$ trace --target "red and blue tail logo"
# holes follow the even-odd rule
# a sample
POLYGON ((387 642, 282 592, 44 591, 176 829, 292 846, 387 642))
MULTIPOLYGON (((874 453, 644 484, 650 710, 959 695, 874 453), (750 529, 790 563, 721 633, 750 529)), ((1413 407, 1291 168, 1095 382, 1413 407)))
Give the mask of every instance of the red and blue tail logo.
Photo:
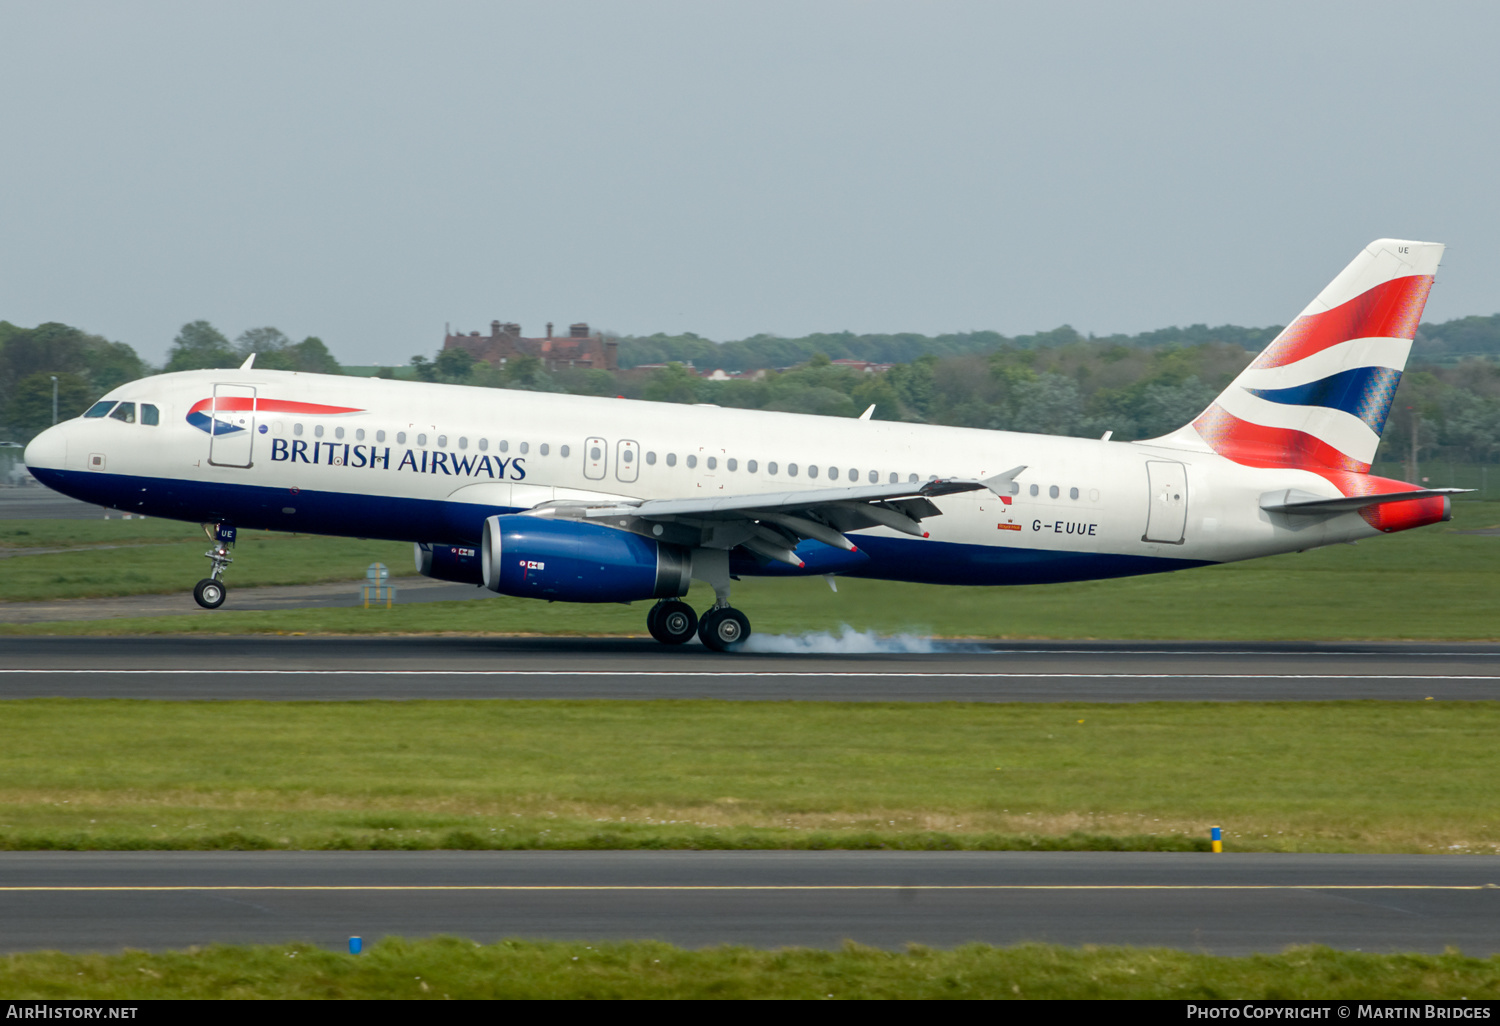
MULTIPOLYGON (((1349 496, 1409 491, 1413 486, 1368 475, 1444 248, 1440 244, 1380 239, 1365 249, 1190 426, 1170 437, 1186 442, 1192 433, 1215 452, 1244 466, 1305 469, 1324 477, 1349 496)), ((1381 530, 1395 530, 1394 520, 1418 516, 1424 524, 1441 518, 1442 498, 1369 506, 1360 513, 1381 530)))

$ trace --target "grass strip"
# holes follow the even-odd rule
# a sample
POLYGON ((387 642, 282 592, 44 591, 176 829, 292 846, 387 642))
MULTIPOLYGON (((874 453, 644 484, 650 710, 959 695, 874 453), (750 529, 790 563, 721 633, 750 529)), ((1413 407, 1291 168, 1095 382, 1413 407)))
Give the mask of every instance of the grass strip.
POLYGON ((1201 850, 1210 825, 1222 824, 1228 848, 1239 851, 1500 852, 1500 821, 1493 803, 1500 710, 1495 703, 838 704, 687 701, 433 701, 320 703, 203 702, 199 703, 48 699, 0 702, 0 849, 815 848, 1201 850))
POLYGON ((220 946, 171 952, 77 955, 43 952, 0 957, 0 991, 12 1000, 212 998, 352 999, 649 998, 910 999, 954 998, 1059 999, 1495 999, 1500 996, 1500 957, 1473 958, 1450 949, 1442 954, 1369 954, 1318 947, 1293 947, 1280 954, 1224 957, 1171 950, 1027 944, 1003 948, 973 944, 946 951, 914 946, 896 953, 847 943, 839 950, 784 949, 767 951, 728 946, 692 951, 652 941, 596 943, 506 941, 483 945, 451 936, 424 940, 382 939, 358 956, 327 951, 310 944, 220 946))
MULTIPOLYGON (((3 599, 15 602, 91 598, 190 591, 195 582, 208 574, 209 564, 202 556, 211 544, 197 527, 172 521, 13 521, 34 526, 35 535, 17 533, 27 529, 11 526, 5 536, 12 548, 48 547, 80 549, 73 551, 15 555, 3 560, 5 580, 3 599), (87 549, 87 545, 116 544, 124 547, 103 550, 87 549)), ((241 532, 229 578, 232 587, 305 584, 349 580, 353 592, 370 562, 382 561, 396 574, 415 574, 410 544, 260 531, 241 532)))
MULTIPOLYGON (((843 578, 835 595, 821 579, 746 579, 736 584, 733 598, 762 636, 855 630, 926 637, 1271 640, 1500 639, 1500 537, 1455 533, 1500 521, 1500 503, 1455 503, 1455 523, 1449 527, 1277 557, 1151 576, 1044 586, 979 588, 918 585, 843 578)), ((215 614, 0 626, 0 633, 53 635, 484 633, 586 635, 643 635, 646 604, 568 605, 488 595, 476 601, 399 605, 394 610, 343 608, 258 612, 233 610, 235 586, 360 579, 367 564, 378 559, 402 573, 411 566, 409 546, 258 532, 244 537, 229 577, 229 604, 215 614)), ((6 561, 8 599, 184 590, 205 571, 200 548, 186 545, 179 551, 163 548, 15 557, 6 561)), ((711 592, 696 584, 688 600, 701 609, 712 603, 711 592)))

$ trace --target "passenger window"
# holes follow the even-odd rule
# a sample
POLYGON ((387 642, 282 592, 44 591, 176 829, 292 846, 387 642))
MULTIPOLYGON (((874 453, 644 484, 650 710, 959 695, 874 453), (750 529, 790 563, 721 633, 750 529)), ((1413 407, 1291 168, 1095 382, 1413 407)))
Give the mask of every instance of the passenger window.
POLYGON ((690 454, 687 458, 687 466, 690 468, 696 468, 697 464, 697 458, 695 454, 690 454))
MULTIPOLYGON (((407 439, 406 432, 398 432, 396 436, 397 444, 405 444, 407 439)), ((300 425, 297 432, 300 434, 300 425)))
POLYGON ((767 468, 768 474, 774 476, 778 473, 778 465, 775 461, 768 463, 767 468))
POLYGON ((480 438, 478 441, 478 447, 480 451, 487 451, 489 445, 488 440, 484 438, 480 438))
POLYGON ((519 452, 524 455, 529 452, 529 442, 521 442, 519 445, 519 452))
POLYGON ((792 463, 788 464, 787 471, 789 476, 793 477, 797 476, 798 470, 798 464, 792 463))
POLYGON ((1069 497, 1073 500, 1078 500, 1080 496, 1080 493, 1077 487, 1070 488, 1069 497))
POLYGON ((301 436, 303 433, 303 426, 300 422, 293 424, 293 432, 294 436, 301 436))
POLYGON ((541 456, 549 456, 550 448, 548 443, 542 443, 539 447, 539 452, 541 456))
POLYGON ((717 469, 717 462, 716 457, 707 457, 707 469, 712 470, 717 469))
POLYGON ((439 435, 437 438, 437 444, 439 448, 446 448, 448 443, 447 436, 445 435, 439 435))
POLYGON ((509 448, 507 440, 500 440, 497 445, 498 451, 502 453, 507 452, 509 448))
POLYGON ((383 430, 377 430, 376 435, 376 441, 381 443, 385 442, 386 438, 386 432, 383 430))
MULTIPOLYGON (((425 447, 427 443, 427 436, 423 433, 418 433, 416 440, 416 445, 425 447)), ((321 429, 319 429, 319 433, 321 433, 321 429)))
POLYGON ((345 433, 344 428, 341 426, 335 428, 335 438, 341 440, 343 439, 345 433))
POLYGON ((891 472, 889 476, 889 484, 895 484, 899 482, 899 475, 895 472, 891 472))
MULTIPOLYGON (((868 475, 869 483, 873 484, 878 483, 879 474, 876 470, 871 470, 868 475)), ((894 481, 894 474, 893 479, 894 481)))
POLYGON ((654 451, 648 451, 646 454, 646 463, 649 465, 655 465, 656 461, 656 455, 654 451))
POLYGON ((1009 487, 1009 494, 1016 495, 1020 493, 1020 486, 1018 482, 1012 481, 1009 487))
POLYGON ((321 423, 314 426, 314 433, 315 437, 322 438, 324 434, 324 427, 321 423))
POLYGON ((135 404, 132 402, 123 402, 118 404, 112 413, 110 413, 110 418, 114 419, 127 423, 135 423, 136 418, 135 413, 135 404))
POLYGON ((364 429, 356 429, 355 436, 355 441, 363 441, 365 437, 365 433, 364 429))
POLYGON ((629 449, 625 449, 622 454, 622 460, 625 464, 629 464, 633 462, 634 452, 629 449))
POLYGON ((675 453, 670 453, 666 455, 666 462, 667 466, 671 467, 675 466, 677 462, 677 458, 675 453))
POLYGON ((747 462, 747 471, 752 474, 757 472, 758 468, 757 461, 752 459, 747 462))
POLYGON ((570 447, 567 445, 562 445, 560 448, 560 456, 563 458, 567 458, 570 453, 570 447))
POLYGON ((917 474, 914 473, 909 475, 908 483, 915 484, 919 482, 919 478, 917 474))
POLYGON ((1039 487, 1036 483, 1029 486, 1029 495, 1036 498, 1039 494, 1039 487))
POLYGON ((1058 486, 1054 485, 1049 487, 1049 497, 1053 499, 1059 498, 1060 494, 1060 490, 1058 486))
POLYGON ((818 476, 819 470, 816 465, 810 465, 807 469, 807 473, 810 478, 816 479, 818 476))
POLYGON ((727 461, 727 469, 732 472, 737 470, 738 464, 736 458, 729 458, 727 461))
MULTIPOLYGON (((848 480, 852 482, 857 482, 859 478, 859 474, 857 469, 851 468, 848 472, 848 480)), ((871 480, 874 481, 877 476, 873 470, 871 473, 871 480)))
POLYGON ((114 406, 116 401, 99 401, 87 410, 83 416, 86 418, 104 418, 114 406))
POLYGON ((467 437, 461 436, 458 440, 458 448, 461 450, 466 450, 468 445, 468 441, 467 437))
POLYGON ((150 404, 142 404, 140 412, 141 416, 141 422, 148 426, 157 426, 159 423, 159 412, 157 406, 150 404))

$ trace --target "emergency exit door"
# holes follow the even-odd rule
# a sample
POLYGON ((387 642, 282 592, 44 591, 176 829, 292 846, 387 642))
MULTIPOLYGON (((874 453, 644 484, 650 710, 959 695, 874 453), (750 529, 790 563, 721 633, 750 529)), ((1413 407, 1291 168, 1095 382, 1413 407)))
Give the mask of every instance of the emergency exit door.
POLYGON ((256 423, 256 389, 252 386, 220 383, 215 385, 212 405, 208 411, 210 420, 210 440, 209 463, 216 466, 248 468, 252 465, 252 454, 256 423))
POLYGON ((585 442, 583 447, 584 465, 584 476, 590 480, 601 480, 605 477, 608 459, 607 444, 601 437, 589 437, 585 442))
POLYGON ((1147 526, 1143 541, 1176 544, 1184 543, 1187 505, 1186 467, 1183 463, 1164 461, 1148 461, 1146 465, 1148 473, 1150 493, 1147 526))

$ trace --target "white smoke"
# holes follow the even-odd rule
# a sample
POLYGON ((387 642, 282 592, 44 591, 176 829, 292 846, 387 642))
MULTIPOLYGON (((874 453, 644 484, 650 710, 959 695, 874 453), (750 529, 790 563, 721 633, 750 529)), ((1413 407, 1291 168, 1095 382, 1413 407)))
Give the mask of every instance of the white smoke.
POLYGON ((807 633, 799 636, 752 634, 738 650, 749 653, 771 653, 804 655, 841 654, 930 654, 941 650, 931 638, 906 633, 883 637, 872 630, 859 632, 847 625, 842 625, 837 636, 830 632, 807 633))

